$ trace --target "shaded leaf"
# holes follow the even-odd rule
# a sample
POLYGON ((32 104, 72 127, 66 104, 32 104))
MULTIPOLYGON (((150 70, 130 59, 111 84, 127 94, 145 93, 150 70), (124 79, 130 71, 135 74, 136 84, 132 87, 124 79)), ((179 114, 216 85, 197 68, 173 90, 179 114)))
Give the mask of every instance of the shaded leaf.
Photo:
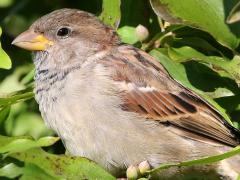
POLYGON ((148 10, 149 2, 146 0, 140 0, 142 1, 136 0, 122 0, 121 11, 122 11, 121 26, 130 26, 135 27, 141 24, 145 26, 149 25, 148 24, 149 18, 149 14, 148 10))
POLYGON ((240 2, 238 2, 233 8, 230 13, 228 17, 227 18, 227 23, 231 24, 236 22, 239 21, 240 21, 240 2))
MULTIPOLYGON (((26 29, 30 24, 28 23, 26 18, 22 15, 16 14, 11 15, 8 19, 7 17, 5 20, 6 25, 5 32, 7 32, 9 34, 13 35, 15 37, 25 30, 26 30, 26 29)), ((24 4, 23 5, 29 0, 24 0, 22 1, 20 1, 24 4)), ((18 3, 20 4, 22 3, 18 3)))
POLYGON ((0 125, 1 127, 1 123, 5 120, 6 120, 10 112, 10 107, 8 106, 0 110, 0 125))
POLYGON ((29 72, 27 74, 21 81, 22 84, 27 84, 33 81, 35 72, 35 70, 33 67, 32 70, 29 72))
POLYGON ((193 60, 209 64, 209 65, 213 65, 212 68, 213 70, 218 71, 224 71, 229 75, 227 76, 231 78, 234 80, 239 84, 240 84, 240 70, 239 72, 240 64, 240 57, 236 55, 233 59, 234 60, 229 60, 229 59, 217 56, 207 56, 200 52, 190 47, 186 46, 179 48, 173 48, 169 47, 168 50, 169 57, 174 60, 178 62, 183 62, 191 60, 193 60))
POLYGON ((216 53, 220 55, 223 55, 222 52, 215 47, 207 41, 204 39, 200 37, 182 37, 180 38, 173 38, 173 40, 170 44, 171 47, 188 46, 192 47, 192 48, 201 50, 201 51, 206 53, 207 52, 212 52, 216 53))
MULTIPOLYGON (((231 113, 236 110, 240 110, 240 96, 239 94, 237 95, 225 97, 223 99, 223 97, 215 99, 220 105, 230 113, 231 113)), ((238 115, 237 119, 232 118, 236 121, 239 120, 239 117, 238 115)))

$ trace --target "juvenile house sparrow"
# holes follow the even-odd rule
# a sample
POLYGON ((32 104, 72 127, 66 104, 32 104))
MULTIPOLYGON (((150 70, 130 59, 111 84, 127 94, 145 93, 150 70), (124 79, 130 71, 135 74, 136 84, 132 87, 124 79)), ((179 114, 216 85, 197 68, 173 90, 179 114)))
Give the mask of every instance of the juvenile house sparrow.
MULTIPOLYGON (((31 27, 16 38, 12 44, 35 52, 34 62, 36 67, 35 82, 35 95, 43 118, 48 126, 56 131, 63 141, 67 149, 72 155, 90 158, 98 163, 113 174, 117 174, 130 165, 134 165, 146 160, 153 167, 157 167, 162 163, 185 161, 221 153, 225 150, 240 144, 240 134, 238 130, 228 124, 224 118, 209 104, 199 96, 172 79, 160 63, 148 54, 130 45, 122 44, 114 30, 100 22, 96 17, 86 12, 73 9, 61 9, 44 16, 36 21, 31 27)), ((195 169, 203 171, 209 171, 213 169, 232 178, 236 176, 240 169, 240 165, 225 160, 217 164, 201 167, 190 167, 191 171, 195 169)), ((170 177, 190 168, 175 168, 160 173, 161 177, 170 177)))

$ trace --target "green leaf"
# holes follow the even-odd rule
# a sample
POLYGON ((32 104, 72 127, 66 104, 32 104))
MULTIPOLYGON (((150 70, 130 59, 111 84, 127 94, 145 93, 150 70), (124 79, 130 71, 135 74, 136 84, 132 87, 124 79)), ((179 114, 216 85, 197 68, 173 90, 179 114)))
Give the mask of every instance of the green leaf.
MULTIPOLYGON (((231 27, 225 23, 225 17, 226 3, 222 0, 182 0, 177 2, 177 4, 175 0, 151 0, 152 7, 157 15, 173 24, 183 24, 194 27, 198 28, 211 34, 218 42, 227 47, 233 49, 237 48, 239 44, 239 40, 236 34, 239 34, 236 29, 234 34, 232 27, 231 27)), ((228 5, 234 4, 232 2, 227 1, 228 5)), ((235 28, 239 30, 240 23, 235 28)))
POLYGON ((0 68, 5 69, 11 69, 12 66, 11 61, 9 57, 1 47, 1 43, 0 46, 0 68))
POLYGON ((231 74, 231 72, 228 72, 226 68, 226 66, 229 66, 231 61, 229 59, 217 56, 207 56, 200 52, 196 50, 191 47, 187 46, 184 46, 179 48, 175 48, 169 47, 168 50, 168 54, 170 58, 177 62, 184 62, 188 61, 193 60, 210 64, 217 66, 217 67, 227 71, 227 72, 231 74))
MULTIPOLYGON (((3 94, 11 93, 16 91, 21 90, 26 88, 26 85, 24 85, 24 82, 20 82, 21 79, 26 75, 33 69, 33 65, 23 65, 16 67, 13 72, 3 79, 3 80, 0 84, 0 92, 3 94)), ((0 95, 1 97, 1 93, 0 95)))
POLYGON ((180 48, 173 48, 169 47, 168 49, 168 53, 169 57, 175 61, 180 62, 185 62, 190 60, 194 60, 197 61, 211 65, 213 70, 217 71, 221 70, 226 72, 228 76, 229 77, 236 81, 236 83, 240 84, 240 70, 239 72, 240 64, 240 58, 237 54, 233 59, 234 60, 230 60, 226 58, 215 56, 207 56, 200 52, 192 48, 187 46, 184 46, 180 48))
POLYGON ((230 13, 227 19, 227 23, 231 24, 236 22, 239 21, 240 21, 240 2, 238 2, 233 8, 230 13))
POLYGON ((227 64, 225 65, 223 69, 227 71, 225 72, 228 72, 238 84, 239 86, 240 84, 240 70, 239 72, 240 66, 240 57, 239 55, 235 55, 233 59, 227 64))
POLYGON ((149 3, 148 1, 130 0, 122 0, 121 8, 122 12, 121 22, 121 26, 127 25, 136 27, 137 26, 140 24, 147 26, 147 22, 149 22, 149 16, 148 9, 149 3))
POLYGON ((17 166, 13 163, 11 163, 4 166, 5 167, 0 168, 0 178, 1 176, 4 177, 11 178, 15 178, 19 176, 23 173, 23 169, 17 166))
MULTIPOLYGON (((13 159, 22 162, 21 164, 25 163, 23 167, 16 167, 15 165, 11 165, 8 169, 16 169, 17 171, 14 176, 20 174, 24 175, 20 179, 82 179, 102 179, 111 180, 115 178, 105 171, 100 167, 93 162, 85 158, 68 156, 66 155, 57 155, 51 154, 46 152, 39 147, 49 146, 56 142, 60 138, 54 137, 45 137, 38 140, 34 140, 28 137, 10 137, 0 136, 0 142, 1 146, 0 149, 0 154, 3 154, 6 159, 10 157, 9 161, 13 159), (7 158, 5 153, 8 153, 7 158)), ((5 169, 0 169, 0 173, 5 176, 9 176, 10 173, 8 173, 5 166, 5 169)))
POLYGON ((186 74, 187 74, 183 65, 175 62, 168 58, 165 53, 167 52, 162 52, 162 49, 155 49, 150 52, 151 55, 157 58, 160 62, 167 70, 173 78, 180 82, 184 85, 192 89, 196 90, 191 84, 188 79, 186 74))
POLYGON ((54 177, 58 177, 62 179, 104 179, 109 180, 116 179, 101 168, 98 166, 93 162, 85 158, 68 156, 64 155, 56 155, 48 153, 40 149, 32 149, 27 151, 19 153, 13 154, 10 156, 24 162, 28 164, 33 164, 38 167, 45 171, 45 173, 50 175, 54 177))
POLYGON ((170 58, 177 62, 183 62, 191 60, 207 59, 205 55, 201 53, 190 47, 186 46, 179 48, 173 48, 169 47, 168 49, 168 53, 170 58))
POLYGON ((22 84, 27 84, 33 81, 35 72, 35 70, 33 67, 32 70, 29 72, 27 74, 21 81, 22 84))
POLYGON ((122 42, 130 44, 134 44, 138 42, 139 41, 136 33, 136 29, 135 27, 125 26, 120 28, 119 27, 118 31, 117 31, 120 37, 122 42))
MULTIPOLYGON (((10 58, 9 57, 2 48, 1 46, 1 42, 0 45, 0 68, 6 69, 10 69, 12 65, 11 62, 10 58)), ((1 38, 2 31, 1 26, 0 29, 0 36, 1 38)))
POLYGON ((240 152, 240 146, 238 146, 225 153, 218 155, 207 157, 202 158, 194 160, 180 162, 178 163, 173 163, 163 164, 160 166, 154 169, 149 171, 150 175, 151 174, 161 171, 159 170, 167 169, 171 167, 176 167, 176 166, 180 167, 185 166, 204 165, 221 161, 222 160, 226 159, 239 154, 240 152))
POLYGON ((100 18, 104 23, 109 25, 116 29, 119 25, 121 17, 121 11, 120 7, 121 3, 121 0, 103 0, 102 8, 102 12, 100 16, 100 18))
MULTIPOLYGON (((184 37, 177 38, 173 37, 173 39, 171 43, 168 45, 171 47, 188 46, 192 47, 193 48, 201 50, 203 52, 212 52, 216 54, 216 53, 223 56, 222 52, 216 48, 216 47, 211 44, 206 40, 200 37, 188 37, 184 36, 184 37)), ((174 34, 177 34, 175 31, 174 34)))
POLYGON ((121 0, 121 12, 122 12, 121 16, 121 20, 120 27, 128 26, 131 27, 137 27, 140 25, 146 27, 149 32, 150 38, 155 34, 160 32, 161 30, 159 24, 158 18, 157 17, 154 13, 151 8, 151 6, 148 0, 121 0))
POLYGON ((186 70, 186 69, 182 64, 175 62, 169 58, 168 58, 167 54, 169 53, 164 49, 155 49, 151 51, 150 54, 159 60, 161 64, 165 67, 171 76, 177 81, 182 84, 186 87, 192 90, 197 93, 202 97, 209 103, 219 110, 219 112, 231 125, 232 123, 228 116, 223 108, 222 108, 203 91, 200 90, 194 87, 189 80, 188 77, 186 70))
MULTIPOLYGON (((42 147, 49 146, 53 144, 60 139, 57 137, 43 137, 36 141, 28 138, 19 138, 14 140, 9 143, 5 144, 6 145, 1 144, 0 151, 0 153, 5 154, 5 153, 10 154, 23 151, 27 151, 26 150, 38 147, 42 147)), ((4 136, 0 136, 1 139, 4 139, 4 136)))
MULTIPOLYGON (((16 118, 14 115, 14 125, 13 125, 11 130, 10 131, 12 136, 20 136, 25 134, 30 135, 35 139, 37 139, 44 136, 51 136, 54 134, 50 129, 46 128, 46 125, 45 125, 43 120, 39 114, 27 111, 25 112, 21 112, 16 118), (33 127, 37 127, 38 128, 33 128, 33 127), (27 123, 27 127, 26 125, 27 123)), ((5 123, 9 123, 9 119, 8 121, 5 123)))
POLYGON ((12 6, 13 0, 1 0, 0 3, 0 7, 3 8, 9 7, 11 4, 12 6))
POLYGON ((43 180, 61 180, 64 178, 60 178, 56 176, 53 176, 49 174, 43 169, 42 169, 39 167, 33 164, 29 164, 25 163, 27 164, 22 169, 22 175, 20 179, 23 180, 30 180, 34 179, 43 180))
POLYGON ((28 88, 26 88, 26 89, 14 92, 10 94, 4 95, 0 95, 0 108, 3 108, 10 105, 25 101, 34 97, 34 93, 32 91, 32 87, 28 88))
POLYGON ((8 106, 0 110, 0 130, 1 128, 1 123, 5 120, 6 120, 10 112, 10 107, 8 106))

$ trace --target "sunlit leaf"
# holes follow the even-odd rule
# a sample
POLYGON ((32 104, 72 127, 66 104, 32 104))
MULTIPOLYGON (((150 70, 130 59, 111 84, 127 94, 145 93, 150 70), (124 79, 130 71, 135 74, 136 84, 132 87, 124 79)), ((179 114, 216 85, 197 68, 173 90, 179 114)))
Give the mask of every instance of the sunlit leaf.
POLYGON ((10 6, 13 2, 13 0, 1 0, 0 3, 0 7, 3 8, 10 6))
POLYGON ((0 94, 0 108, 14 104, 18 103, 19 102, 25 101, 29 99, 33 98, 34 94, 32 90, 32 87, 28 88, 26 88, 26 89, 14 92, 9 94, 3 95, 0 94))
MULTIPOLYGON (((0 151, 0 153, 5 154, 5 153, 9 154, 18 152, 25 151, 32 148, 40 147, 49 146, 53 144, 60 139, 57 137, 43 137, 38 140, 34 140, 27 138, 19 138, 10 142, 10 143, 5 144, 1 144, 0 151)), ((1 140, 2 139, 6 138, 4 136, 0 136, 1 140)))
MULTIPOLYGON (((106 172, 100 167, 93 162, 85 158, 68 156, 66 155, 56 155, 45 152, 40 147, 49 146, 56 142, 59 138, 55 137, 45 137, 38 140, 34 140, 28 137, 10 137, 0 136, 0 143, 1 145, 0 150, 0 154, 4 154, 5 156, 10 157, 22 162, 26 165, 20 169, 15 166, 11 165, 15 168, 22 172, 24 178, 37 177, 45 177, 48 179, 101 179, 111 180, 115 178, 106 172)), ((3 172, 6 174, 6 171, 3 172)))
POLYGON ((239 55, 235 55, 233 59, 226 65, 225 64, 225 69, 235 80, 238 84, 240 87, 240 70, 239 72, 240 66, 240 57, 239 55))
POLYGON ((19 167, 12 163, 5 165, 4 167, 0 168, 0 178, 1 176, 4 177, 11 178, 15 178, 19 176, 23 173, 23 169, 20 167, 19 167))
POLYGON ((121 16, 121 9, 120 11, 121 0, 103 0, 102 11, 101 16, 100 14, 100 19, 105 23, 117 29, 118 26, 120 22, 121 16))
POLYGON ((46 126, 43 120, 39 114, 31 112, 26 111, 26 112, 19 113, 21 114, 16 118, 14 118, 14 125, 11 130, 11 135, 14 136, 20 136, 26 134, 30 135, 35 139, 37 139, 43 136, 49 136, 53 135, 53 133, 50 129, 46 128, 46 126), (26 125, 27 123, 27 127, 26 125))
MULTIPOLYGON (((15 92, 13 91, 18 91, 26 88, 26 86, 24 82, 20 81, 20 79, 26 75, 33 69, 33 65, 23 65, 14 69, 14 71, 9 75, 5 78, 4 78, 0 84, 0 96, 1 98, 1 94, 5 94, 15 92)), ((24 77, 23 81, 25 79, 24 77)))
POLYGON ((44 169, 42 169, 39 167, 31 163, 26 163, 24 167, 22 169, 22 173, 21 180, 30 180, 34 179, 45 180, 62 180, 62 178, 48 174, 44 169))
POLYGON ((154 173, 161 171, 159 170, 167 169, 173 167, 191 166, 198 165, 204 165, 220 161, 231 157, 236 155, 240 154, 240 146, 238 146, 225 153, 218 155, 207 157, 202 158, 194 160, 180 162, 178 163, 173 163, 163 164, 160 166, 154 169, 149 171, 149 173, 153 174, 154 173))
POLYGON ((74 157, 63 155, 56 155, 48 153, 40 149, 33 149, 19 153, 13 154, 10 156, 28 164, 32 164, 36 166, 51 176, 56 177, 63 179, 98 179, 111 180, 116 179, 93 162, 85 158, 78 157, 74 157))
MULTIPOLYGON (((0 45, 0 68, 6 69, 10 69, 12 65, 11 62, 10 58, 9 57, 2 48, 1 46, 1 42, 0 45)), ((1 26, 0 29, 0 36, 1 38, 2 31, 1 26)))
POLYGON ((226 7, 225 9, 226 2, 229 3, 228 6, 234 3, 232 2, 221 0, 182 0, 177 2, 174 0, 151 0, 152 6, 157 15, 173 24, 183 24, 198 28, 209 33, 219 42, 225 46, 234 49, 239 45, 239 40, 237 36, 239 36, 239 24, 233 34, 233 29, 228 26, 225 21, 225 13, 226 7))

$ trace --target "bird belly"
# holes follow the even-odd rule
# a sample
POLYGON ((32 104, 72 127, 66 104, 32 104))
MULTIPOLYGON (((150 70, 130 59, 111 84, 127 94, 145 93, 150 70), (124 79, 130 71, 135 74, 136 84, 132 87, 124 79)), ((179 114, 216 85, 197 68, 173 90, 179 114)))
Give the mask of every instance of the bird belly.
MULTIPOLYGON (((152 167, 157 167, 161 164, 189 160, 211 155, 218 153, 218 148, 211 145, 185 138, 171 132, 171 127, 162 126, 155 121, 151 121, 137 116, 133 113, 124 111, 120 108, 121 100, 117 95, 117 91, 112 83, 104 76, 98 74, 93 79, 87 77, 74 83, 67 83, 62 91, 61 96, 58 95, 54 102, 48 102, 53 100, 53 92, 43 95, 43 99, 40 103, 40 109, 43 117, 47 125, 54 130, 62 139, 69 153, 75 156, 81 156, 86 157, 96 162, 109 171, 114 174, 118 174, 127 167, 132 164, 136 165, 141 162, 146 160, 150 163, 152 167)), ((73 73, 66 82, 73 82, 75 77, 84 76, 83 74, 73 73)), ((168 171, 167 175, 175 174, 181 170, 177 168, 168 171)), ((205 167, 202 169, 210 169, 205 167)))
MULTIPOLYGON (((213 146, 191 140, 185 139, 170 132, 168 128, 164 127, 160 128, 158 124, 150 123, 143 119, 139 119, 139 123, 136 122, 136 117, 132 114, 119 113, 119 109, 114 109, 107 104, 98 105, 93 101, 85 99, 87 96, 78 99, 74 98, 70 101, 64 98, 60 99, 53 108, 45 113, 45 118, 44 118, 49 126, 56 131, 63 141, 69 153, 75 156, 79 156, 86 157, 96 162, 109 171, 114 174, 118 174, 132 164, 136 165, 142 161, 146 160, 150 163, 152 167, 156 167, 163 163, 175 162, 193 159, 217 153, 216 149, 213 146), (87 103, 77 103, 79 102, 89 102, 87 103)), ((174 174, 180 171, 177 167, 167 172, 168 175, 174 174)), ((205 170, 210 168, 203 167, 205 170)))

